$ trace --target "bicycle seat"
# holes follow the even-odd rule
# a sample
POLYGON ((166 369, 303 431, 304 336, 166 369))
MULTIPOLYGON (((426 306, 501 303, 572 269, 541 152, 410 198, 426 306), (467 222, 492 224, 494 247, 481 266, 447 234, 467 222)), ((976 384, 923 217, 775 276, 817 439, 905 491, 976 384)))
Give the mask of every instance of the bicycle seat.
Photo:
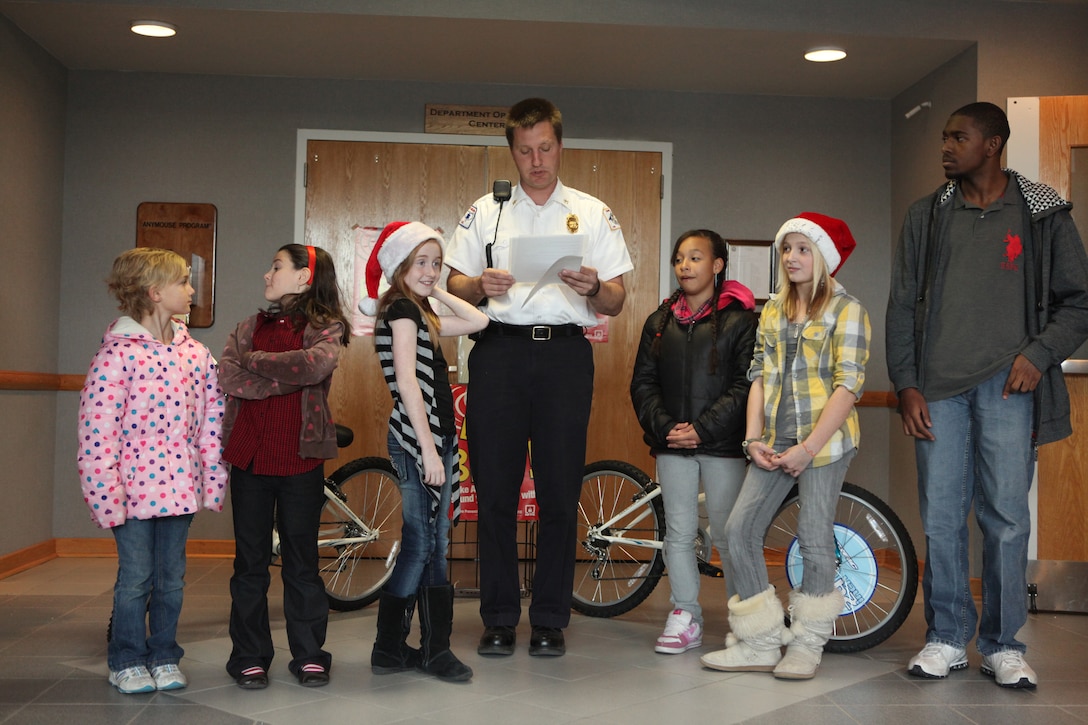
POLYGON ((337 423, 335 424, 337 445, 340 449, 348 446, 353 442, 354 436, 353 430, 346 426, 337 423))

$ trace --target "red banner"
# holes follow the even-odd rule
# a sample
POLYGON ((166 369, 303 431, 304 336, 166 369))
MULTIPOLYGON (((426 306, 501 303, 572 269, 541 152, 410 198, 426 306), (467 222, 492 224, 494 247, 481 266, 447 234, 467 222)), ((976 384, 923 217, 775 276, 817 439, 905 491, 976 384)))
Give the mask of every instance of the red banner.
MULTIPOLYGON (((452 384, 455 424, 458 430, 460 499, 460 520, 478 520, 478 507, 475 487, 470 473, 467 433, 464 424, 467 401, 467 386, 463 384, 452 384)), ((522 484, 518 509, 518 521, 537 520, 537 507, 529 452, 527 451, 525 472, 522 484)), ((458 504, 454 502, 451 506, 455 512, 458 504)))

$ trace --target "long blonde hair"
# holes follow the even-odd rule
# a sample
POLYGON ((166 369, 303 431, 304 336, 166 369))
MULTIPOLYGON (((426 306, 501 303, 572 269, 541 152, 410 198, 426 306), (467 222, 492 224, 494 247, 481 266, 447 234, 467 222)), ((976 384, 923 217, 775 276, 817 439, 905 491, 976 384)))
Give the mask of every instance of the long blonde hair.
MULTIPOLYGON (((816 243, 800 232, 790 232, 799 234, 807 240, 813 253, 813 284, 807 304, 807 314, 809 319, 813 319, 821 315, 833 296, 833 282, 825 260, 816 243)), ((777 295, 784 312, 789 319, 793 319, 799 310, 800 292, 790 279, 785 267, 784 256, 779 245, 778 264, 778 284, 777 295)))
MULTIPOLYGON (((411 290, 406 283, 405 279, 420 248, 425 244, 438 241, 432 238, 423 241, 414 248, 398 266, 394 272, 389 288, 380 296, 376 315, 377 319, 381 319, 388 308, 394 301, 403 298, 412 301, 420 310, 432 344, 437 349, 439 345, 438 339, 441 327, 440 321, 430 304, 429 299, 422 297, 411 290)), ((439 242, 440 255, 439 259, 444 258, 444 252, 439 242)))

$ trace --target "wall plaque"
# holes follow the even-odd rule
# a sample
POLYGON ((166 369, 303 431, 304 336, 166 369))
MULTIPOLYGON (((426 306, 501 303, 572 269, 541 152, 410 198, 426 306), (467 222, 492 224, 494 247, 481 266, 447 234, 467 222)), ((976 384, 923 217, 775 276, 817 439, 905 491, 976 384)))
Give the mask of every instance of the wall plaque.
POLYGON ((211 327, 214 321, 214 273, 217 209, 213 204, 192 203, 145 202, 138 205, 136 246, 169 249, 181 255, 191 267, 191 283, 195 290, 188 325, 195 328, 211 327))
POLYGON ((478 106, 435 104, 426 104, 425 109, 425 133, 489 135, 504 136, 506 118, 509 108, 500 106, 478 106))

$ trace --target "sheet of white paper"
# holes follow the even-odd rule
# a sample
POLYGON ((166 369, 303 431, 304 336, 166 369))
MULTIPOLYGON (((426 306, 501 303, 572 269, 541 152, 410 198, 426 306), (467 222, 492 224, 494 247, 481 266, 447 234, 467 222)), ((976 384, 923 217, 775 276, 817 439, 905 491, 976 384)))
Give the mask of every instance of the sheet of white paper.
POLYGON ((555 261, 552 265, 541 277, 522 303, 523 307, 540 289, 549 284, 566 284, 559 278, 559 272, 564 269, 578 270, 581 267, 582 257, 572 255, 563 257, 555 261))
POLYGON ((514 237, 510 241, 510 271, 517 283, 528 283, 535 284, 549 272, 557 260, 564 257, 577 256, 580 262, 572 269, 579 269, 585 237, 582 233, 573 235, 527 236, 514 237))

